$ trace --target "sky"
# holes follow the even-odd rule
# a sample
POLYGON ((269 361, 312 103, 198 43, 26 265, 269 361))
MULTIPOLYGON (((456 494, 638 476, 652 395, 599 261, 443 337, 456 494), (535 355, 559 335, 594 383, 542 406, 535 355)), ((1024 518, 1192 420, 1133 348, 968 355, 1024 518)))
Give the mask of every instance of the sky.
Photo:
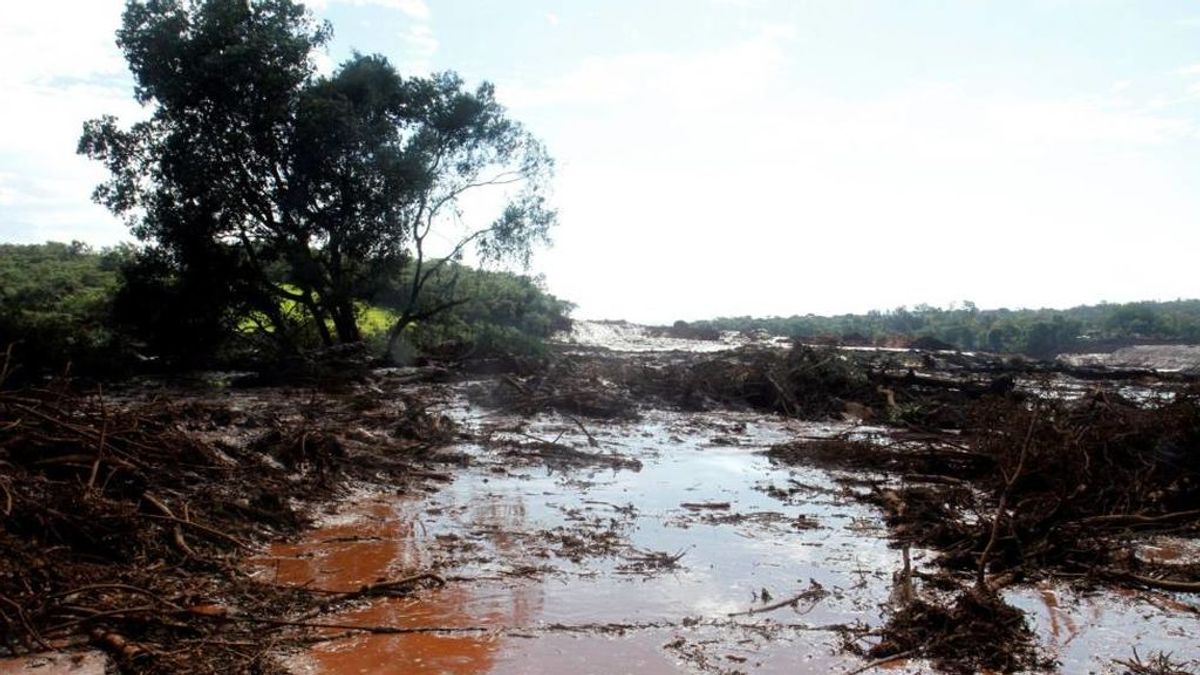
MULTIPOLYGON (((1200 296, 1200 37, 1200 3, 1181 0, 511 0, 320 0, 308 6, 334 26, 334 40, 319 61, 329 70, 355 50, 386 55, 407 75, 454 69, 469 83, 490 80, 511 115, 544 141, 557 163, 552 196, 560 215, 552 247, 538 251, 531 266, 553 293, 578 303, 577 317, 659 322, 739 315, 827 314, 971 300, 981 307, 1042 307, 1200 296)), ((107 113, 131 121, 144 114, 132 100, 132 82, 113 40, 123 3, 118 0, 0 2, 0 241, 82 240, 101 246, 131 239, 126 226, 88 199, 105 174, 100 166, 74 154, 82 121, 107 113)))

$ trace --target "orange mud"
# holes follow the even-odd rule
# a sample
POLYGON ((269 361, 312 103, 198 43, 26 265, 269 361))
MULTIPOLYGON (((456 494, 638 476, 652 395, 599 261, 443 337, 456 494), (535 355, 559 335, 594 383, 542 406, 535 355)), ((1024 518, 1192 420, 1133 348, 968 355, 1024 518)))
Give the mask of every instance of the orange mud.
MULTIPOLYGON (((455 472, 455 480, 432 495, 359 494, 344 501, 328 519, 298 542, 274 544, 250 565, 267 580, 341 592, 432 570, 446 579, 446 586, 418 589, 409 597, 372 599, 320 617, 322 622, 435 631, 400 635, 378 635, 327 629, 328 639, 286 661, 295 673, 497 674, 847 673, 864 663, 841 649, 841 637, 830 625, 879 626, 883 622, 900 556, 889 544, 879 513, 848 497, 830 472, 813 468, 774 466, 760 452, 766 445, 799 433, 830 433, 830 429, 746 414, 703 415, 655 412, 641 422, 593 426, 602 450, 640 459, 641 469, 556 468, 468 444, 459 449, 472 455, 471 466, 455 472), (824 591, 813 601, 747 615, 745 611, 790 597, 815 582, 824 591), (693 509, 687 505, 719 503, 729 509, 693 509), (740 436, 737 446, 724 441, 732 434, 740 436)), ((1131 645, 1188 656, 1198 642, 1195 617, 1149 599, 1105 593, 1085 597, 1063 586, 1012 588, 1005 598, 1026 612, 1046 652, 1060 661, 1062 672, 1097 671, 1130 654, 1131 645)), ((547 438, 570 433, 574 425, 550 418, 526 429, 528 435, 547 438)), ((932 673, 924 660, 901 660, 887 664, 887 672, 932 673)), ((933 559, 928 552, 912 552, 918 567, 933 559)), ((581 436, 575 446, 590 449, 581 436)))

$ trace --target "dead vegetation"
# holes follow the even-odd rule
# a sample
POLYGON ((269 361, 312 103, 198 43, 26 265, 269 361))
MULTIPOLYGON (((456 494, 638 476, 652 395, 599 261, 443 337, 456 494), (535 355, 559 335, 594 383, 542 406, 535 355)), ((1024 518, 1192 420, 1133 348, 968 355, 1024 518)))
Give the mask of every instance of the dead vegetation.
POLYGON ((980 554, 987 549, 987 573, 1017 572, 1032 576, 1049 569, 1109 575, 1117 568, 1134 564, 1111 546, 1111 539, 1153 532, 1197 533, 1200 501, 1200 406, 1194 391, 1180 391, 1169 400, 1138 405, 1102 388, 1079 400, 1044 397, 1036 399, 999 395, 959 402, 965 423, 959 431, 898 432, 882 438, 844 437, 805 439, 773 448, 769 455, 782 462, 818 464, 848 470, 882 472, 903 480, 878 487, 867 497, 883 507, 901 542, 941 549, 946 566, 975 570, 980 554))
MULTIPOLYGON (((332 401, 316 394, 290 399, 278 394, 249 407, 211 401, 118 403, 99 394, 82 396, 66 386, 0 392, 0 635, 0 652, 14 655, 90 644, 108 654, 123 672, 270 672, 277 669, 272 650, 297 638, 281 635, 285 617, 320 611, 329 602, 354 599, 254 582, 237 565, 253 542, 297 531, 307 520, 295 505, 333 496, 339 484, 355 475, 386 473, 402 480, 422 449, 446 439, 444 424, 428 413, 407 417, 395 408, 373 414, 379 438, 356 438, 364 425, 351 397, 332 401), (360 421, 353 429, 338 422, 351 415, 360 421)), ((399 593, 418 585, 415 581, 387 589, 399 593)))
POLYGON ((838 351, 798 346, 790 350, 763 348, 748 348, 691 363, 675 365, 664 369, 660 375, 643 385, 648 392, 690 409, 709 409, 715 407, 746 407, 810 419, 818 419, 842 412, 844 400, 862 398, 870 389, 864 373, 838 351))
POLYGON ((721 408, 749 408, 816 420, 843 411, 845 401, 881 397, 873 389, 864 370, 835 349, 798 346, 790 350, 756 347, 747 347, 713 356, 633 355, 622 357, 600 354, 566 354, 551 360, 541 372, 523 377, 505 375, 493 388, 473 390, 472 401, 520 414, 532 414, 549 411, 598 419, 635 419, 640 405, 655 404, 698 410, 721 408))
POLYGON ((542 372, 522 378, 512 375, 502 375, 491 388, 482 385, 471 391, 472 401, 519 414, 526 415, 552 411, 568 416, 576 415, 601 419, 637 419, 636 406, 629 391, 619 383, 608 378, 604 369, 585 359, 567 358, 551 361, 542 372))
POLYGON ((975 672, 982 668, 1006 672, 1043 666, 1020 612, 1002 602, 996 590, 1014 582, 1049 578, 1189 592, 1200 590, 1200 566, 1156 564, 1134 555, 1137 545, 1153 534, 1200 536, 1200 405, 1195 388, 1179 388, 1167 397, 1138 403, 1116 393, 1113 385, 1094 385, 1091 392, 1077 399, 1060 396, 1052 385, 1026 392, 982 389, 964 379, 964 387, 928 386, 929 377, 890 377, 894 397, 908 401, 913 410, 953 411, 935 416, 947 426, 930 424, 933 415, 892 416, 902 430, 870 437, 854 434, 822 439, 804 439, 772 448, 770 455, 780 462, 815 464, 848 471, 882 473, 886 478, 855 494, 881 507, 897 545, 928 548, 938 552, 942 574, 926 577, 926 593, 911 594, 891 612, 880 642, 865 652, 871 657, 924 657, 947 672, 975 672), (952 601, 938 600, 934 588, 953 593, 952 601))
POLYGON ((1131 658, 1116 662, 1123 667, 1122 675, 1194 675, 1196 667, 1200 666, 1200 662, 1193 660, 1183 660, 1175 659, 1173 654, 1160 652, 1153 653, 1145 661, 1140 657, 1135 649, 1131 658))
MULTIPOLYGON (((1192 592, 1200 590, 1200 566, 1151 562, 1132 552, 1148 534, 1200 535, 1200 391, 1173 379, 1166 395, 1139 402, 1118 393, 1118 382, 1148 384, 1145 373, 1109 381, 1089 377, 1087 396, 1060 396, 1063 373, 1030 365, 946 354, 898 356, 796 346, 789 350, 751 347, 715 356, 559 356, 532 374, 510 374, 467 388, 470 400, 520 415, 555 414, 581 446, 528 434, 522 425, 476 438, 507 461, 563 468, 641 469, 638 459, 611 452, 588 430, 594 420, 631 421, 645 404, 693 409, 747 408, 813 420, 848 416, 884 425, 873 433, 802 439, 771 449, 772 459, 882 476, 859 482, 853 494, 880 506, 897 545, 934 549, 941 571, 927 576, 905 569, 899 586, 905 590, 872 644, 857 649, 876 664, 904 657, 926 658, 946 672, 1010 671, 1046 667, 1020 611, 1004 603, 999 590, 1009 583, 1046 578, 1192 592)), ((306 522, 296 503, 331 497, 348 477, 384 475, 401 487, 415 476, 450 478, 411 466, 462 432, 433 406, 436 398, 408 386, 426 375, 394 372, 343 386, 337 394, 295 389, 247 395, 248 406, 197 397, 179 402, 123 401, 56 388, 0 393, 0 547, 0 648, 14 654, 89 643, 109 653, 123 669, 139 672, 273 670, 272 649, 304 638, 283 630, 307 626, 333 604, 384 593, 403 594, 439 579, 417 575, 343 595, 271 586, 248 579, 235 561, 252 542, 296 531, 306 522)), ((543 553, 575 561, 624 553, 616 573, 637 576, 669 572, 682 566, 683 552, 626 550, 620 533, 625 521, 601 519, 541 534, 543 553)), ((728 502, 688 502, 680 505, 706 523, 739 522, 728 502)), ((1188 665, 1160 655, 1142 659, 1122 663, 1129 673, 1184 673, 1188 665)), ((820 601, 819 588, 745 612, 755 614, 820 601)))
MULTIPOLYGON (((604 418, 626 416, 640 400, 690 409, 749 408, 809 419, 849 416, 886 425, 886 432, 800 440, 771 449, 777 461, 814 464, 854 472, 878 472, 890 477, 861 496, 881 507, 898 544, 933 548, 948 575, 941 585, 961 592, 953 607, 915 605, 893 616, 896 630, 912 633, 912 624, 945 617, 949 625, 970 625, 990 634, 1017 636, 1005 625, 1015 611, 990 594, 996 588, 1016 581, 1055 577, 1183 591, 1200 590, 1200 570, 1187 566, 1155 566, 1131 554, 1135 543, 1149 533, 1200 534, 1200 406, 1195 385, 1186 378, 1143 371, 1129 372, 1098 369, 947 353, 851 352, 797 345, 789 350, 749 347, 713 356, 566 359, 538 377, 501 383, 509 409, 527 412, 549 409, 604 418), (1117 392, 1132 383, 1158 393, 1141 403, 1117 392), (985 631, 982 625, 989 611, 997 624, 985 631), (1062 394, 1072 389, 1087 392, 1080 397, 1062 394)), ((1030 659, 1014 650, 1011 663, 963 654, 963 663, 1002 669, 1030 659)), ((951 650, 961 641, 947 635, 938 643, 951 650)), ((951 653, 930 656, 949 665, 951 653)))
POLYGON ((1050 665, 1035 649, 1033 634, 1020 611, 1006 604, 991 593, 968 590, 959 593, 949 602, 935 602, 915 597, 892 614, 883 630, 880 641, 865 651, 864 655, 876 660, 879 665, 898 658, 921 658, 931 660, 935 667, 945 672, 966 675, 981 672, 1013 672, 1046 667, 1050 665))

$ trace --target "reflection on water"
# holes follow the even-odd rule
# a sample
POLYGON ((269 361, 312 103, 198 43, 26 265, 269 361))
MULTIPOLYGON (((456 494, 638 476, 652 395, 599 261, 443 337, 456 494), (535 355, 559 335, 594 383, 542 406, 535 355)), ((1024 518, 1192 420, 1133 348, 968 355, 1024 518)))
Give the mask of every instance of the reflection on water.
POLYGON ((1062 585, 1043 584, 1035 588, 1014 588, 1005 592, 1005 600, 1024 611, 1049 654, 1059 661, 1062 672, 1112 672, 1113 659, 1129 659, 1135 646, 1143 657, 1157 651, 1173 653, 1175 657, 1188 660, 1200 657, 1200 626, 1195 615, 1189 612, 1175 599, 1163 594, 1125 589, 1076 591, 1062 585))
MULTIPOLYGON (((420 496, 358 495, 300 542, 275 544, 254 566, 279 582, 341 591, 430 570, 451 578, 445 587, 422 590, 411 597, 381 599, 323 618, 335 623, 420 628, 481 628, 476 632, 340 636, 293 660, 295 670, 316 673, 636 673, 640 675, 685 672, 825 673, 852 670, 862 663, 840 651, 836 633, 813 628, 829 624, 880 624, 900 554, 889 547, 878 514, 847 496, 828 471, 774 467, 757 450, 795 435, 831 433, 840 429, 741 414, 690 415, 656 412, 640 423, 599 426, 591 430, 605 449, 642 459, 640 472, 582 468, 559 472, 468 446, 476 461, 438 494, 420 496), (763 602, 764 593, 779 601, 805 589, 814 581, 830 593, 804 612, 788 607, 756 616, 727 617, 763 602), (629 562, 649 553, 683 554, 675 567, 647 571, 629 562), (681 504, 728 502, 728 509, 688 509, 681 504), (739 445, 725 442, 734 429, 739 445)), ((1045 645, 1061 660, 1065 672, 1101 670, 1115 658, 1127 657, 1132 644, 1186 655, 1195 635, 1195 618, 1110 594, 1084 600, 1065 588, 1044 586, 1009 591, 1007 599, 1028 612, 1045 645)), ((574 426, 545 419, 527 433, 552 438, 574 426)), ((889 672, 928 672, 927 663, 889 663, 889 672)), ((929 562, 927 553, 914 551, 915 562, 929 562)))
MULTIPOLYGON (((837 655, 832 633, 779 628, 767 638, 725 616, 749 608, 763 590, 781 599, 806 588, 812 578, 836 593, 802 616, 787 607, 764 617, 782 624, 825 624, 877 618, 897 556, 875 532, 857 527, 872 514, 863 507, 841 497, 827 475, 816 472, 802 478, 822 490, 784 503, 764 492, 765 481, 787 482, 790 472, 774 469, 758 451, 801 430, 792 423, 743 415, 694 416, 657 414, 642 423, 593 429, 605 449, 639 457, 645 466, 638 472, 585 468, 556 473, 540 465, 518 466, 481 448, 467 448, 478 460, 440 493, 422 498, 370 495, 347 501, 337 515, 298 543, 276 544, 255 564, 278 582, 342 591, 431 569, 447 576, 470 577, 402 599, 382 599, 326 619, 338 623, 408 627, 482 627, 504 631, 447 634, 359 635, 322 643, 294 664, 299 669, 324 673, 393 672, 413 673, 598 672, 674 673, 699 662, 753 663, 760 672, 827 672, 832 663, 851 661, 837 655), (709 638, 673 651, 665 649, 685 619, 728 622, 723 628, 696 626, 689 634, 708 630, 709 638), (683 553, 678 565, 668 570, 642 570, 629 561, 651 552, 683 553), (558 632, 547 627, 633 623, 666 627, 558 632), (733 429, 740 431, 740 447, 714 447, 709 442, 733 429), (730 508, 716 513, 686 509, 682 503, 729 502, 730 508), (792 526, 803 517, 821 524, 818 528, 792 526)), ((553 437, 558 431, 547 427, 529 433, 553 437)), ((762 616, 737 619, 747 625, 761 623, 762 616)))
POLYGON ((363 585, 394 577, 405 569, 421 568, 424 549, 413 535, 418 523, 405 510, 402 503, 388 497, 374 497, 356 503, 332 523, 310 532, 302 542, 274 544, 261 562, 271 568, 277 582, 295 585, 315 585, 326 590, 351 591, 363 585))
MULTIPOLYGON (((353 504, 335 522, 314 530, 300 543, 274 545, 256 564, 270 571, 278 583, 310 586, 329 590, 352 591, 366 584, 399 578, 431 567, 431 542, 412 501, 375 495, 353 504)), ((325 673, 433 673, 460 674, 493 672, 501 637, 483 632, 459 634, 357 635, 323 644, 295 664, 298 670, 325 673)), ((436 627, 511 626, 528 624, 540 609, 542 596, 540 584, 527 581, 505 585, 503 592, 487 594, 465 584, 452 583, 409 598, 382 599, 330 618, 336 623, 404 627, 436 627)), ((473 521, 501 532, 519 528, 525 519, 522 505, 490 501, 472 506, 473 521)), ((503 537, 496 537, 497 548, 503 552, 507 547, 503 537)))

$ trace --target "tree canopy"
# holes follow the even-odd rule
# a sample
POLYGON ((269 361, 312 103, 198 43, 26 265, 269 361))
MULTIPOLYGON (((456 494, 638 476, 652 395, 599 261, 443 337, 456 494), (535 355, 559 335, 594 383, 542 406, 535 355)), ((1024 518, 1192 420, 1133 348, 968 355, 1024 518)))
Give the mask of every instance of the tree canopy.
POLYGON ((35 376, 44 371, 61 373, 69 369, 103 373, 115 372, 122 353, 121 337, 114 328, 111 314, 113 299, 121 282, 119 269, 132 253, 126 247, 96 251, 80 242, 37 245, 0 244, 0 384, 20 364, 18 377, 35 376))
POLYGON ((946 309, 925 305, 856 315, 769 317, 728 317, 686 324, 690 330, 763 330, 776 334, 808 339, 835 340, 852 344, 901 344, 916 338, 931 337, 963 349, 1021 353, 1044 358, 1063 352, 1081 349, 1104 350, 1131 344, 1164 342, 1193 343, 1200 340, 1200 300, 1179 300, 1168 302, 1143 302, 1081 306, 1068 309, 1003 309, 981 310, 970 302, 946 309))
POLYGON ((79 151, 106 164, 112 176, 95 191, 95 199, 127 218, 134 233, 148 244, 178 282, 206 288, 210 283, 186 280, 219 274, 221 304, 234 312, 255 312, 265 332, 282 345, 295 345, 295 326, 279 311, 281 301, 303 306, 325 344, 360 340, 356 307, 399 277, 409 280, 391 334, 393 343, 406 326, 461 301, 454 299, 434 306, 421 302, 423 292, 445 266, 471 252, 482 262, 527 262, 534 246, 546 242, 556 219, 544 196, 554 164, 541 144, 505 112, 488 83, 470 90, 455 73, 403 78, 384 56, 355 54, 328 76, 317 72, 313 55, 327 44, 332 31, 292 0, 130 0, 116 38, 134 74, 137 100, 152 111, 149 119, 125 128, 110 116, 86 123, 79 151), (483 218, 464 207, 464 194, 491 190, 500 206, 497 214, 483 218), (430 237, 450 245, 431 258, 430 237))

